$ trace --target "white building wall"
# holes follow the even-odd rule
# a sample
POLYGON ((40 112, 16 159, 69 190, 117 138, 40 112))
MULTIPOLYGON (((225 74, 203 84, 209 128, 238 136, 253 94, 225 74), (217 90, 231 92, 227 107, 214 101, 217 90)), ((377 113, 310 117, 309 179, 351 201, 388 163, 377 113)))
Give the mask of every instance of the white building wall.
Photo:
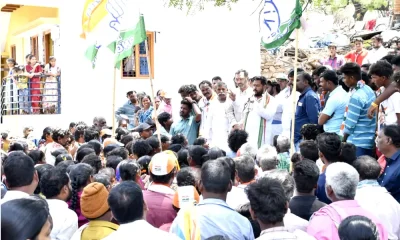
MULTIPOLYGON (((232 10, 222 7, 205 6, 205 10, 198 12, 193 15, 187 15, 186 11, 166 7, 163 0, 140 0, 140 9, 144 16, 147 30, 157 32, 154 47, 154 65, 155 72, 154 85, 155 91, 163 89, 172 93, 173 97, 173 106, 177 111, 181 99, 177 92, 179 87, 184 84, 197 84, 203 80, 208 80, 217 75, 222 77, 229 87, 233 87, 233 79, 235 71, 242 68, 248 70, 251 76, 260 75, 260 43, 258 19, 258 12, 251 14, 258 6, 258 2, 244 0, 232 5, 232 10)), ((112 121, 113 109, 113 54, 107 50, 99 52, 96 69, 92 70, 89 61, 84 58, 84 53, 86 46, 79 36, 81 32, 81 10, 77 9, 77 5, 64 1, 60 8, 61 47, 57 57, 62 59, 62 114, 53 116, 34 116, 4 117, 8 128, 13 119, 20 118, 14 122, 14 129, 19 129, 28 124, 35 126, 41 131, 45 126, 52 125, 67 127, 69 122, 82 120, 90 123, 95 115, 105 116, 110 126, 112 121)), ((116 96, 116 109, 126 101, 125 95, 128 90, 144 91, 150 95, 150 84, 148 79, 120 79, 120 73, 118 69, 117 73, 116 96)))

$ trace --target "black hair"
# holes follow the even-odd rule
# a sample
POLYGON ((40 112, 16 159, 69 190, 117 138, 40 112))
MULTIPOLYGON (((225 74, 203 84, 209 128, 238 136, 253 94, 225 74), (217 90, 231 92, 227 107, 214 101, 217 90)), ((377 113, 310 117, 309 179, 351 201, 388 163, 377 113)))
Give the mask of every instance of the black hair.
POLYGON ((217 80, 222 81, 222 78, 218 76, 216 76, 212 78, 212 81, 217 80))
POLYGON ((93 181, 96 182, 103 184, 107 189, 111 184, 110 180, 110 176, 106 175, 107 174, 102 174, 98 173, 93 176, 93 181))
POLYGON ((236 171, 236 166, 235 162, 232 158, 228 157, 220 157, 222 158, 218 158, 218 160, 222 160, 226 162, 228 165, 230 169, 232 183, 233 182, 235 181, 236 171))
MULTIPOLYGON (((294 77, 294 69, 291 69, 288 74, 288 77, 294 77)), ((297 68, 297 73, 298 75, 303 72, 304 72, 304 69, 302 68, 297 68)))
POLYGON ((171 137, 171 145, 174 144, 179 144, 184 145, 186 141, 186 137, 183 134, 179 133, 171 137))
POLYGON ((187 167, 186 168, 182 168, 177 174, 176 176, 177 184, 179 187, 186 186, 196 186, 196 180, 194 172, 191 168, 187 167))
POLYGON ((188 160, 189 156, 189 150, 185 148, 183 148, 177 152, 178 157, 177 157, 179 165, 181 168, 189 166, 188 160))
POLYGON ((304 140, 316 140, 317 136, 321 133, 320 129, 317 124, 304 124, 300 130, 300 134, 303 136, 304 140))
POLYGON ((277 94, 279 94, 281 90, 280 85, 278 82, 274 81, 275 82, 268 80, 267 82, 267 86, 268 85, 275 89, 277 94))
POLYGON ((119 184, 110 190, 108 199, 108 203, 115 219, 121 224, 129 223, 143 218, 144 207, 144 203, 143 194, 141 189, 138 184, 132 181, 127 181, 119 184))
POLYGON ((151 157, 146 155, 147 156, 143 156, 141 157, 136 161, 139 163, 141 171, 141 175, 143 174, 147 174, 147 175, 149 174, 148 167, 151 160, 151 157))
POLYGON ((118 141, 119 141, 123 138, 122 137, 130 133, 127 129, 119 127, 116 130, 116 135, 115 139, 118 141))
POLYGON ((167 112, 164 112, 160 113, 157 117, 157 119, 161 126, 165 127, 165 122, 166 122, 170 119, 171 119, 172 116, 168 113, 167 112))
POLYGON ((189 85, 183 85, 179 88, 178 93, 180 94, 184 93, 185 94, 189 94, 189 85))
POLYGON ((371 64, 369 63, 365 63, 367 64, 363 64, 362 63, 361 68, 366 68, 367 71, 369 71, 371 64))
POLYGON ((163 184, 167 184, 171 181, 170 180, 174 178, 176 169, 175 167, 171 172, 165 175, 160 175, 162 176, 155 175, 150 171, 149 170, 149 174, 154 183, 163 184))
POLYGON ((208 161, 204 163, 201 169, 201 180, 205 191, 218 194, 225 193, 229 191, 230 184, 232 184, 231 179, 231 170, 227 162, 221 159, 216 159, 218 160, 208 161))
POLYGON ((43 161, 45 156, 44 152, 40 150, 31 150, 28 155, 33 160, 35 165, 38 164, 38 163, 43 161))
POLYGON ((244 143, 247 143, 248 134, 246 131, 242 130, 234 130, 229 134, 228 139, 228 145, 231 150, 236 153, 244 143))
POLYGON ((10 153, 16 151, 21 151, 26 153, 28 150, 28 144, 24 141, 18 141, 11 143, 9 147, 9 151, 8 152, 10 153))
POLYGON ((56 158, 55 162, 55 166, 56 166, 62 162, 65 161, 73 161, 73 159, 71 155, 69 154, 59 154, 56 158))
POLYGON ((103 147, 101 143, 96 139, 92 140, 91 140, 86 144, 93 146, 93 150, 94 149, 97 156, 99 156, 101 152, 103 147))
POLYGON ((51 155, 55 158, 57 158, 59 155, 64 154, 68 154, 68 151, 64 148, 59 148, 57 149, 52 152, 51 151, 51 155))
POLYGON ((98 172, 102 167, 101 159, 97 155, 93 154, 88 154, 90 155, 87 155, 83 158, 82 163, 85 163, 89 165, 93 168, 94 172, 94 174, 97 174, 98 172))
POLYGON ((356 147, 354 144, 350 143, 342 143, 342 148, 340 156, 340 161, 343 162, 347 163, 351 165, 353 164, 353 163, 356 159, 357 158, 356 153, 356 147))
POLYGON ((53 128, 53 133, 52 138, 54 142, 58 143, 59 138, 63 138, 68 135, 70 135, 70 134, 69 130, 64 130, 59 128, 55 128, 54 130, 53 128))
POLYGON ((204 80, 200 82, 198 86, 199 86, 200 89, 200 86, 206 84, 204 85, 208 85, 211 89, 212 87, 212 83, 211 82, 207 80, 204 80))
POLYGON ((52 223, 52 219, 50 215, 48 206, 47 201, 39 197, 31 197, 27 198, 16 199, 11 201, 6 202, 1 205, 1 222, 2 226, 1 235, 1 239, 36 239, 46 222, 49 221, 52 223))
POLYGON ((340 70, 343 74, 348 76, 351 77, 355 77, 353 78, 357 81, 361 79, 361 70, 360 66, 356 63, 352 62, 348 62, 343 65, 340 70))
POLYGON ((306 80, 308 84, 308 85, 313 86, 314 82, 311 76, 311 75, 306 72, 300 72, 302 73, 298 74, 298 76, 303 76, 304 80, 306 80))
POLYGON ((160 149, 160 143, 159 139, 155 136, 153 136, 145 140, 151 147, 153 152, 157 150, 158 149, 160 149))
POLYGON ((42 178, 42 177, 46 172, 51 170, 55 168, 53 165, 47 164, 36 165, 35 170, 37 171, 38 179, 39 181, 37 186, 34 192, 34 194, 39 194, 41 193, 40 182, 42 178))
POLYGON ((44 127, 43 133, 41 137, 41 139, 45 140, 47 135, 51 135, 53 131, 54 130, 50 127, 46 127, 45 129, 44 127))
POLYGON ((208 152, 204 147, 200 146, 191 146, 189 149, 189 155, 192 161, 194 161, 195 165, 201 167, 208 159, 208 152))
POLYGON ((258 220, 264 224, 276 224, 282 222, 285 215, 287 211, 287 199, 282 184, 278 180, 267 178, 262 178, 254 183, 249 185, 245 190, 249 200, 251 208, 258 220))
POLYGON ((360 180, 377 180, 380 175, 381 169, 381 168, 378 162, 373 158, 369 156, 365 155, 357 158, 358 159, 353 162, 354 169, 355 168, 359 174, 360 178, 360 180))
POLYGON ((324 156, 329 163, 333 163, 339 161, 342 147, 341 149, 341 141, 339 136, 335 133, 330 133, 326 132, 319 135, 318 134, 317 141, 318 149, 324 156))
POLYGON ((71 122, 69 125, 69 128, 74 128, 77 124, 75 122, 71 122))
POLYGON ((261 85, 266 86, 267 84, 267 78, 263 76, 257 76, 253 78, 255 82, 256 81, 260 81, 261 85))
POLYGON ((128 159, 128 155, 129 155, 128 151, 123 147, 118 147, 114 149, 107 154, 107 156, 115 155, 120 156, 123 160, 128 159))
POLYGON ((364 216, 357 215, 353 215, 346 218, 340 224, 338 229, 338 233, 340 240, 379 240, 379 233, 377 227, 374 222, 370 219, 364 216))
POLYGON ((133 154, 134 154, 139 158, 143 156, 149 155, 152 151, 153 149, 146 140, 138 140, 133 146, 132 150, 133 154))
POLYGON ((137 176, 139 175, 139 172, 141 168, 137 162, 132 160, 124 160, 119 164, 119 168, 120 176, 122 181, 135 181, 137 176))
POLYGON ((34 176, 36 170, 35 169, 33 160, 28 156, 21 152, 16 152, 8 155, 7 161, 4 162, 4 173, 6 177, 7 187, 12 188, 20 187, 29 185, 32 183, 34 176))
POLYGON ((312 73, 312 76, 315 76, 322 77, 321 74, 328 70, 326 66, 321 66, 317 67, 312 73))
POLYGON ((25 58, 26 59, 27 58, 31 58, 29 57, 33 55, 30 53, 26 55, 25 58))
POLYGON ((400 126, 396 125, 387 125, 383 130, 385 136, 390 137, 394 146, 397 148, 400 148, 400 126))
POLYGON ((380 61, 385 61, 389 63, 391 63, 391 62, 393 59, 395 55, 388 54, 390 55, 387 55, 381 58, 380 61))
POLYGON ((331 70, 327 70, 323 72, 320 76, 320 77, 324 78, 325 81, 329 81, 333 83, 336 87, 339 83, 339 80, 337 75, 335 71, 331 70))
POLYGON ((202 146, 208 141, 203 137, 198 137, 193 143, 193 145, 197 145, 202 146))
POLYGON ((208 160, 214 160, 219 158, 222 157, 226 156, 226 152, 221 149, 217 147, 214 147, 208 150, 208 160))
POLYGON ((255 163, 253 158, 247 155, 243 155, 241 156, 236 158, 235 161, 235 166, 237 173, 238 177, 241 181, 241 183, 246 183, 251 181, 254 180, 255 176, 255 163))
POLYGON ((168 149, 169 150, 170 150, 176 153, 185 148, 180 144, 171 144, 168 149))
POLYGON ((78 142, 79 138, 84 137, 85 131, 87 129, 87 125, 84 125, 78 124, 75 129, 74 136, 74 137, 78 142))
POLYGON ((72 190, 71 204, 69 208, 74 211, 76 212, 76 209, 78 205, 78 201, 80 201, 78 198, 78 193, 82 188, 86 186, 90 178, 93 174, 93 168, 89 165, 84 163, 80 163, 73 166, 69 174, 70 175, 72 190))
POLYGON ((398 55, 394 57, 391 62, 392 65, 395 65, 400 67, 400 55, 398 55))
POLYGON ((259 223, 255 220, 252 219, 250 211, 251 205, 250 207, 250 202, 248 202, 246 203, 241 205, 235 209, 238 213, 249 220, 252 226, 253 230, 254 237, 255 239, 259 237, 261 232, 261 229, 259 223))
POLYGON ((116 148, 121 147, 116 144, 109 144, 111 145, 106 145, 108 146, 104 147, 103 152, 104 156, 107 156, 109 152, 110 152, 116 148))
POLYGON ((304 140, 306 141, 302 141, 299 146, 300 148, 300 154, 304 157, 302 158, 306 158, 315 162, 319 159, 319 156, 318 147, 315 141, 311 140, 304 140))
POLYGON ((135 138, 134 140, 131 141, 126 144, 125 144, 124 148, 128 151, 129 155, 132 155, 133 153, 133 146, 136 142, 135 138))
POLYGON ((188 87, 188 94, 198 91, 197 86, 193 84, 189 84, 188 87))
POLYGON ((120 162, 123 161, 123 158, 119 156, 115 155, 109 155, 111 156, 107 156, 106 161, 106 167, 108 167, 113 168, 116 172, 116 169, 120 162))
POLYGON ((393 70, 392 66, 388 61, 384 60, 380 60, 373 64, 372 64, 369 70, 369 75, 376 75, 380 77, 386 77, 389 79, 392 75, 393 74, 393 70))
POLYGON ((50 199, 55 197, 59 195, 63 187, 67 185, 67 187, 70 180, 67 174, 60 169, 58 168, 54 168, 45 172, 41 178, 40 185, 41 193, 47 198, 45 199, 50 199))
POLYGON ((8 135, 8 133, 6 132, 2 132, 1 135, 2 139, 5 140, 7 139, 8 135))
POLYGON ((185 99, 181 101, 181 104, 184 105, 188 106, 188 107, 191 111, 193 108, 192 103, 185 99))
POLYGON ((99 132, 93 127, 89 127, 84 130, 84 136, 85 142, 88 142, 92 140, 98 140, 99 138, 99 132))
POLYGON ((294 165, 295 164, 301 161, 301 154, 297 152, 295 152, 291 157, 291 161, 294 165))
POLYGON ((56 167, 56 168, 61 170, 62 171, 67 173, 67 170, 69 166, 71 166, 75 165, 74 161, 70 160, 67 160, 63 161, 57 164, 56 167))
POLYGON ((160 135, 161 143, 168 143, 166 142, 170 141, 169 137, 164 135, 160 135))
POLYGON ((204 240, 230 240, 230 238, 226 236, 220 235, 214 235, 216 236, 212 236, 204 240))
POLYGON ((76 156, 76 160, 79 164, 83 159, 84 157, 88 155, 93 153, 94 154, 95 154, 95 150, 89 145, 84 146, 86 147, 82 147, 85 145, 82 145, 77 151, 76 156))
POLYGON ((311 193, 317 184, 319 177, 319 169, 315 162, 307 159, 303 159, 303 160, 295 164, 294 165, 293 172, 293 176, 295 183, 296 190, 300 193, 311 193))

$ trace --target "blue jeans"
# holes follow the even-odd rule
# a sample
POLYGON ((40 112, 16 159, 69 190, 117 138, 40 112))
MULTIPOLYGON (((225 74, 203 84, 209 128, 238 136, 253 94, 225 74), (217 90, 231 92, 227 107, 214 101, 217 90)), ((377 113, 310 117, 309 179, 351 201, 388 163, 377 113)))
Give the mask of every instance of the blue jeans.
POLYGON ((374 155, 374 149, 367 149, 359 147, 356 147, 356 156, 357 158, 361 156, 367 155, 373 157, 374 155))
POLYGON ((29 104, 29 90, 27 89, 19 89, 18 91, 18 95, 19 109, 20 109, 26 112, 29 112, 30 107, 29 104))

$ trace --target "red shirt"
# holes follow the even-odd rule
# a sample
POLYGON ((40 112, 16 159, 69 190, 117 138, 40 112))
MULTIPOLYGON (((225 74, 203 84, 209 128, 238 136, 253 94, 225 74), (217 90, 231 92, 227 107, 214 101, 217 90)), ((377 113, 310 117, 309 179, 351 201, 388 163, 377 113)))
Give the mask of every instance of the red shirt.
POLYGON ((354 50, 346 54, 344 57, 346 60, 350 60, 350 62, 355 62, 359 65, 361 66, 363 63, 364 58, 368 55, 368 50, 367 52, 364 48, 360 53, 357 53, 356 50, 354 50))

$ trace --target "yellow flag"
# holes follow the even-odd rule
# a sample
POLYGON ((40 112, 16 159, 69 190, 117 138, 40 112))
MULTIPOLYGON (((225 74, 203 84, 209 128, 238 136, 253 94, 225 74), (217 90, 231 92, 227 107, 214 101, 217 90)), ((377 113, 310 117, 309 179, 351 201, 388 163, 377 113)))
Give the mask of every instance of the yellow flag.
POLYGON ((107 0, 86 0, 85 5, 82 16, 82 31, 81 38, 86 38, 86 33, 87 33, 91 32, 108 13, 107 9, 106 8, 107 0))

